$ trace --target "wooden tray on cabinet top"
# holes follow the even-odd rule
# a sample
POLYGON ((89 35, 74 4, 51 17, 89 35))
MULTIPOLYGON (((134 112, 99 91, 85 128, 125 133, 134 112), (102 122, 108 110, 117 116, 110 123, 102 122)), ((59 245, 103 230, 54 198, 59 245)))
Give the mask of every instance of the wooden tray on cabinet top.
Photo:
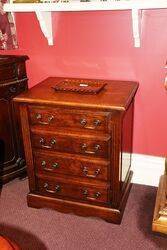
POLYGON ((57 91, 71 92, 75 92, 83 94, 97 94, 105 87, 106 83, 103 81, 92 80, 74 79, 64 79, 64 80, 59 82, 54 86, 53 87, 54 90, 57 91))

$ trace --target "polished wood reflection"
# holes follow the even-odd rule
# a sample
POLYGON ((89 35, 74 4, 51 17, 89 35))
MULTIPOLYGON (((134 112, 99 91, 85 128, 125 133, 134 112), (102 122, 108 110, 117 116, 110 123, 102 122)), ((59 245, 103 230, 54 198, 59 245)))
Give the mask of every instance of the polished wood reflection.
MULTIPOLYGON (((126 202, 131 186, 132 171, 130 170, 131 162, 133 127, 134 97, 138 87, 138 84, 134 82, 114 81, 104 81, 106 84, 99 94, 83 94, 54 91, 53 87, 64 79, 57 77, 49 77, 31 89, 26 93, 22 94, 15 98, 15 103, 19 104, 20 115, 29 180, 29 187, 30 191, 27 197, 28 205, 32 207, 50 207, 62 212, 74 213, 78 215, 87 216, 97 216, 109 222, 120 223, 122 218, 126 202)), ((84 82, 88 81, 84 78, 84 82)))

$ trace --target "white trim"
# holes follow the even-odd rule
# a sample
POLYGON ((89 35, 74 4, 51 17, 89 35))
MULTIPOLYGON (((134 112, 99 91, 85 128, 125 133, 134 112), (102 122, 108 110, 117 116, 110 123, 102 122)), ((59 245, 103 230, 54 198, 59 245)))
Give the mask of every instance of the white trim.
POLYGON ((74 0, 70 0, 69 2, 64 2, 60 1, 56 3, 8 3, 4 4, 4 10, 7 11, 21 12, 42 11, 88 11, 109 10, 132 10, 133 8, 142 9, 152 9, 163 8, 167 8, 167 0, 132 0, 110 1, 105 1, 95 0, 88 2, 82 2, 74 0))
POLYGON ((48 41, 48 45, 53 45, 52 27, 51 16, 51 11, 99 11, 104 10, 102 11, 109 10, 131 10, 132 19, 132 23, 134 42, 134 47, 140 47, 140 38, 139 25, 141 21, 138 14, 139 10, 148 9, 162 9, 167 8, 167 0, 119 0, 121 1, 113 0, 93 0, 86 2, 81 2, 77 0, 62 0, 52 4, 52 0, 50 0, 50 3, 12 3, 14 0, 10 0, 10 3, 4 4, 4 11, 9 12, 36 12, 40 25, 41 29, 48 41))
POLYGON ((136 154, 132 154, 132 164, 131 168, 133 172, 133 177, 132 182, 134 183, 147 185, 154 186, 158 186, 159 184, 159 180, 160 176, 164 173, 165 167, 165 158, 161 157, 152 156, 148 155, 136 154))
POLYGON ((48 45, 53 45, 53 41, 52 26, 52 12, 46 12, 36 11, 36 15, 40 25, 42 31, 45 37, 46 37, 48 41, 48 45))
POLYGON ((133 30, 134 46, 136 47, 140 47, 140 38, 139 23, 139 9, 135 8, 133 9, 132 10, 132 26, 133 30))

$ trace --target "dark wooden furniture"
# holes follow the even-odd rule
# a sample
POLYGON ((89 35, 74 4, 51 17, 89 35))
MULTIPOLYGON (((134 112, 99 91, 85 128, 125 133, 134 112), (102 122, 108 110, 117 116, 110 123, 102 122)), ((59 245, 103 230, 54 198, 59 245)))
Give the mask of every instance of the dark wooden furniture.
POLYGON ((130 170, 132 146, 133 116, 134 97, 138 87, 138 84, 134 82, 112 81, 105 81, 107 84, 103 90, 98 94, 92 95, 88 94, 67 93, 54 91, 53 86, 62 80, 62 78, 50 77, 34 87, 24 94, 20 95, 14 99, 19 106, 26 159, 28 170, 30 192, 27 197, 29 206, 38 208, 45 207, 50 207, 62 212, 72 212, 79 215, 100 217, 109 222, 120 223, 130 188, 130 181, 133 174, 130 170))
POLYGON ((1 108, 0 115, 0 153, 1 151, 0 158, 0 182, 5 183, 16 177, 20 176, 25 170, 25 163, 24 156, 21 144, 20 133, 18 130, 18 124, 17 115, 13 108, 13 104, 12 99, 17 95, 27 89, 27 77, 26 73, 25 62, 28 58, 27 56, 18 56, 0 55, 0 110, 1 108))

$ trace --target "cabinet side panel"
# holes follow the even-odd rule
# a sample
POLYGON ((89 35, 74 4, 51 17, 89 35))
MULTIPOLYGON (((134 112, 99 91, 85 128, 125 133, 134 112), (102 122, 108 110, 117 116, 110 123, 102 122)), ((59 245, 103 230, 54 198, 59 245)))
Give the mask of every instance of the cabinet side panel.
POLYGON ((27 169, 28 177, 29 181, 29 185, 30 191, 34 191, 35 189, 35 175, 33 161, 33 157, 31 143, 30 133, 29 124, 28 114, 27 110, 27 106, 25 105, 20 105, 20 113, 21 125, 23 138, 23 142, 24 146, 25 154, 27 169))
POLYGON ((110 125, 111 127, 111 146, 112 144, 111 151, 111 180, 112 198, 111 196, 112 202, 112 207, 115 208, 119 207, 120 201, 120 196, 121 192, 120 188, 121 164, 121 144, 122 124, 122 118, 123 112, 121 111, 113 111, 112 113, 110 125))
POLYGON ((128 178, 130 170, 131 164, 132 145, 133 131, 133 117, 134 103, 132 102, 125 114, 123 119, 122 130, 122 159, 121 178, 122 188, 123 190, 126 185, 126 182, 128 178))

